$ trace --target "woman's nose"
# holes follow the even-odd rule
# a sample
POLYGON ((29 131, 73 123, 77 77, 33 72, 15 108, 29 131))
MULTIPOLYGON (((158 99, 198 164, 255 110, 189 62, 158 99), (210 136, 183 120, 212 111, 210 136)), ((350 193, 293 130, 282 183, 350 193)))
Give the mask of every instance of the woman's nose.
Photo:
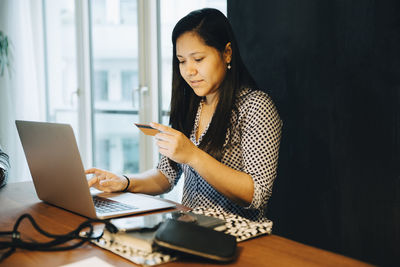
POLYGON ((197 72, 197 70, 193 64, 188 64, 186 67, 186 75, 191 76, 195 75, 197 72))

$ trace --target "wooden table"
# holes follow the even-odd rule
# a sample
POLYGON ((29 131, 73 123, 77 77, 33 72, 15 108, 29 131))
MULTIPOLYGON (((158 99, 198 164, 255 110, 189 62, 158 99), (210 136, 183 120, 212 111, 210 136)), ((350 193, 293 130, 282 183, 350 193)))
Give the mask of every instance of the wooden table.
MULTIPOLYGON (((226 265, 233 266, 346 266, 371 266, 365 263, 340 255, 295 242, 276 235, 269 235, 238 243, 238 260, 226 265)), ((0 189, 0 231, 11 231, 16 219, 24 213, 30 213, 39 225, 51 233, 64 234, 74 229, 82 222, 86 220, 86 218, 44 203, 37 198, 32 182, 24 182, 20 183, 11 183, 0 189)), ((18 250, 2 262, 0 266, 57 266, 71 263, 95 256, 115 266, 136 266, 132 262, 92 244, 87 243, 81 247, 73 250, 62 252, 35 252, 23 250, 18 250)), ((169 263, 161 266, 209 266, 214 265, 211 261, 206 261, 187 259, 169 263)), ((33 238, 38 241, 46 241, 25 221, 20 228, 23 238, 33 238)), ((220 267, 221 264, 214 264, 220 267)))

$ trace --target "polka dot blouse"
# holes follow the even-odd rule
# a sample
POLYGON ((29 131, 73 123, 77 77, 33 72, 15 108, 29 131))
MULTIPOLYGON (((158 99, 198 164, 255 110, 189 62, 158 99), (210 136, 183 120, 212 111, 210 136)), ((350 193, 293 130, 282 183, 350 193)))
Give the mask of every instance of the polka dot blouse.
MULTIPOLYGON (((191 167, 185 164, 178 164, 177 170, 171 167, 167 157, 162 156, 157 168, 167 177, 172 189, 183 174, 185 180, 183 191, 182 204, 191 208, 210 208, 224 212, 236 214, 254 221, 262 221, 266 219, 265 214, 268 200, 271 195, 273 183, 276 175, 282 123, 273 102, 267 94, 261 91, 252 91, 248 89, 242 89, 238 95, 236 103, 237 109, 230 119, 234 127, 231 133, 229 129, 226 135, 224 152, 221 162, 233 169, 241 171, 250 175, 254 182, 254 191, 252 201, 247 208, 236 204, 217 191, 191 167), (226 145, 230 134, 232 134, 232 139, 230 145, 226 145)), ((202 104, 198 108, 194 126, 190 136, 191 141, 198 146, 207 130, 208 126, 196 142, 195 136, 198 126, 202 104)))

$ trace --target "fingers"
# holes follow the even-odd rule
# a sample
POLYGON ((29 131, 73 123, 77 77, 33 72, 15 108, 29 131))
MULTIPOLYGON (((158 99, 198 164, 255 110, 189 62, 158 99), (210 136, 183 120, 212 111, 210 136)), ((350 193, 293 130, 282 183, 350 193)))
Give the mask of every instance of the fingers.
POLYGON ((94 185, 99 183, 99 179, 97 175, 99 173, 99 169, 95 168, 92 168, 85 170, 85 174, 92 174, 96 175, 94 176, 90 179, 88 181, 88 186, 90 187, 94 186, 94 185))
POLYGON ((91 187, 95 184, 98 183, 98 177, 96 176, 88 180, 88 186, 91 187))
POLYGON ((94 186, 97 188, 101 186, 107 186, 107 184, 105 182, 109 180, 112 177, 108 177, 109 172, 96 168, 91 168, 86 170, 85 169, 85 174, 93 174, 94 176, 88 180, 88 185, 89 187, 94 186))
POLYGON ((121 186, 120 185, 120 181, 114 180, 111 178, 104 177, 98 176, 96 176, 89 180, 88 181, 88 186, 91 187, 93 186, 94 187, 99 190, 106 192, 112 192, 119 191, 121 186))
POLYGON ((161 142, 168 143, 174 143, 176 139, 176 136, 174 136, 167 134, 161 133, 159 133, 155 135, 155 138, 157 142, 157 144, 161 142))
POLYGON ((160 124, 152 122, 152 123, 149 124, 154 128, 160 131, 160 133, 155 134, 155 138, 159 141, 164 141, 170 143, 176 143, 177 137, 179 140, 180 136, 184 136, 181 132, 174 129, 170 127, 160 124))
POLYGON ((97 169, 95 168, 91 168, 86 170, 85 169, 85 174, 94 174, 95 173, 97 169))
POLYGON ((176 130, 172 128, 158 123, 152 122, 151 121, 150 126, 162 132, 163 133, 171 134, 175 134, 177 132, 176 130))
POLYGON ((85 169, 85 174, 93 174, 98 175, 104 173, 105 173, 105 171, 97 168, 91 168, 86 170, 85 169))
POLYGON ((88 180, 88 186, 91 187, 93 186, 98 187, 104 185, 104 182, 107 178, 104 174, 96 172, 91 173, 96 175, 94 176, 88 180))
POLYGON ((94 187, 99 190, 106 192, 111 192, 122 191, 121 186, 123 189, 122 182, 126 180, 124 179, 120 179, 122 178, 110 172, 96 168, 90 168, 85 171, 85 174, 93 174, 94 176, 88 180, 88 186, 90 187, 94 187))

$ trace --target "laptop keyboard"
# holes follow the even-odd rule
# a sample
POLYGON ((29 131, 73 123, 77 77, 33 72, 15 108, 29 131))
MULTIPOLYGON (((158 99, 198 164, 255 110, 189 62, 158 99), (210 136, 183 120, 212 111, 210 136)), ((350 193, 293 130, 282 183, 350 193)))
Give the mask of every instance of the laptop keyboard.
POLYGON ((95 208, 98 213, 109 213, 113 212, 137 209, 137 207, 129 205, 119 202, 109 199, 96 196, 93 196, 93 200, 95 208))

